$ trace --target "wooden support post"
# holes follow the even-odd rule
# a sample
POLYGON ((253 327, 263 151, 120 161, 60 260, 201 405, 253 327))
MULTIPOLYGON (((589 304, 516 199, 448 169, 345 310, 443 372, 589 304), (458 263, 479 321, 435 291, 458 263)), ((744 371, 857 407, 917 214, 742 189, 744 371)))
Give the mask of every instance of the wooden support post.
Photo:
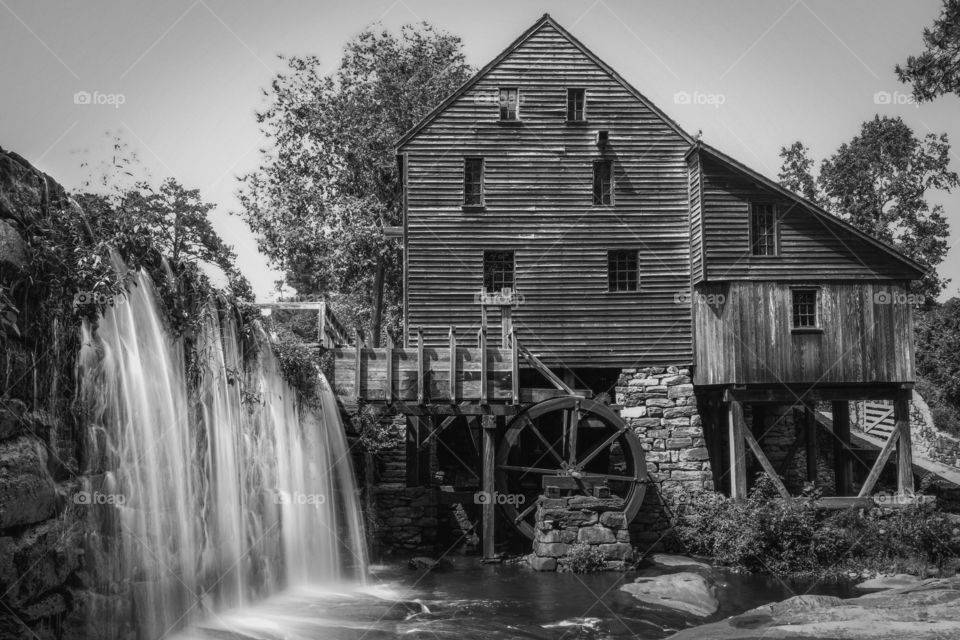
POLYGON ((833 422, 835 473, 835 491, 837 496, 848 496, 852 494, 852 462, 850 454, 850 426, 849 401, 833 401, 832 406, 833 422))
POLYGON ((519 357, 518 342, 513 329, 509 335, 510 343, 512 365, 511 378, 512 400, 512 404, 517 405, 520 403, 519 357))
POLYGON ((857 497, 865 497, 870 495, 892 452, 900 434, 899 424, 895 424, 895 426, 888 437, 873 467, 870 471, 857 497))
POLYGON ((451 403, 455 403, 457 398, 456 394, 457 362, 457 349, 456 326, 451 326, 449 330, 449 348, 450 354, 449 377, 449 398, 451 403))
POLYGON ((505 305, 501 307, 501 348, 508 348, 508 340, 509 340, 513 330, 512 315, 512 307, 505 305))
POLYGON ((386 368, 384 397, 385 401, 388 405, 392 403, 393 397, 393 354, 394 342, 392 336, 388 333, 386 337, 386 346, 384 355, 386 368))
POLYGON ((362 376, 361 372, 362 360, 362 350, 363 346, 361 337, 359 331, 355 331, 355 396, 358 401, 361 399, 361 386, 362 376))
POLYGON ((732 398, 729 403, 728 417, 729 421, 730 483, 730 496, 734 499, 742 499, 746 497, 747 491, 746 462, 746 454, 744 444, 745 423, 742 402, 732 398))
POLYGON ((910 424, 910 405, 911 391, 902 391, 895 396, 894 403, 894 413, 895 427, 900 434, 898 446, 898 493, 902 494, 907 493, 911 495, 914 491, 914 477, 912 463, 912 442, 910 424))
POLYGON ((417 364, 418 368, 417 383, 417 397, 418 405, 423 405, 425 398, 425 376, 426 368, 424 360, 424 340, 422 327, 417 327, 417 364))
POLYGON ((317 337, 317 341, 320 346, 324 348, 330 348, 334 345, 328 343, 325 339, 326 302, 322 301, 318 309, 317 328, 318 335, 317 337))
POLYGON ((482 516, 482 547, 483 559, 490 560, 495 557, 494 519, 495 515, 495 449, 496 417, 492 415, 483 415, 482 420, 482 472, 481 476, 482 490, 486 495, 487 499, 481 506, 482 516))
POLYGON ((384 288, 384 278, 385 268, 382 261, 378 261, 374 277, 372 296, 371 346, 375 348, 379 346, 382 320, 382 315, 384 288))
POLYGON ((817 424, 815 412, 815 407, 812 405, 805 405, 806 441, 806 473, 808 482, 815 483, 818 476, 818 468, 817 464, 818 460, 817 435, 817 424))
POLYGON ((488 361, 486 327, 481 327, 479 331, 478 340, 478 346, 480 353, 480 362, 481 366, 480 379, 480 404, 485 406, 488 402, 488 361))

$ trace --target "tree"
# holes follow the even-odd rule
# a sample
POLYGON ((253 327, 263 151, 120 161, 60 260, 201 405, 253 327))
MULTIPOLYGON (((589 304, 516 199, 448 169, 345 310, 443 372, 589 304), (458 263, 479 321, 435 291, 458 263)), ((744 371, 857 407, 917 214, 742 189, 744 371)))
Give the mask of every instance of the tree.
POLYGON ((960 299, 952 298, 941 305, 936 305, 916 316, 916 348, 917 389, 930 406, 937 427, 960 436, 960 299))
POLYGON ((810 170, 813 164, 806 147, 799 141, 780 151, 783 162, 779 176, 782 184, 871 235, 894 245, 903 253, 930 267, 932 271, 919 284, 916 291, 933 302, 948 282, 937 275, 935 269, 946 256, 949 227, 941 205, 930 206, 926 199, 930 190, 949 191, 960 184, 957 174, 949 169, 950 145, 946 135, 929 134, 920 140, 900 118, 876 117, 862 124, 860 133, 841 145, 835 154, 821 162, 819 176, 814 180, 810 170))
POLYGON ((918 56, 908 56, 905 66, 897 65, 895 70, 900 80, 913 86, 913 94, 918 102, 932 100, 939 96, 951 93, 960 96, 960 0, 944 0, 943 10, 932 26, 923 30, 923 39, 926 49, 918 56))
POLYGON ((811 201, 817 203, 819 198, 816 183, 811 171, 814 162, 809 155, 809 149, 801 141, 796 141, 789 147, 782 147, 779 154, 783 161, 778 177, 781 185, 811 201))
POLYGON ((376 267, 383 264, 388 319, 397 328, 402 291, 399 246, 384 237, 383 227, 401 223, 400 183, 394 145, 398 139, 471 75, 465 59, 460 38, 424 24, 402 27, 399 36, 386 31, 366 30, 348 43, 335 74, 323 75, 321 62, 313 56, 289 58, 287 71, 278 75, 266 93, 272 103, 256 117, 272 147, 263 150, 259 169, 240 178, 241 215, 258 236, 259 247, 300 294, 329 294, 345 313, 344 320, 359 328, 370 323, 370 301, 376 267))

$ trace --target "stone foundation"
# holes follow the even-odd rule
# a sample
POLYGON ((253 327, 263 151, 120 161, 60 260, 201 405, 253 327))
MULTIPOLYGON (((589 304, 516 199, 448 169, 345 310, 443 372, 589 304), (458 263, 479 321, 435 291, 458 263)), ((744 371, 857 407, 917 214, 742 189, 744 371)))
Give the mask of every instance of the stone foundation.
POLYGON ((578 543, 597 548, 602 553, 607 570, 625 570, 634 556, 627 525, 623 500, 617 497, 597 498, 582 496, 556 498, 544 498, 537 509, 533 553, 528 559, 530 566, 539 571, 563 570, 568 562, 568 555, 572 547, 578 543))
POLYGON ((389 555, 432 551, 435 546, 438 521, 435 493, 433 487, 407 487, 401 484, 383 484, 376 486, 374 492, 376 515, 368 514, 372 521, 367 521, 377 545, 382 553, 389 555))
POLYGON ((616 403, 622 407, 620 414, 640 440, 645 453, 649 481, 643 507, 631 526, 632 537, 644 553, 664 548, 675 509, 686 494, 714 490, 713 475, 689 368, 671 367, 649 367, 623 370, 616 389, 616 403))

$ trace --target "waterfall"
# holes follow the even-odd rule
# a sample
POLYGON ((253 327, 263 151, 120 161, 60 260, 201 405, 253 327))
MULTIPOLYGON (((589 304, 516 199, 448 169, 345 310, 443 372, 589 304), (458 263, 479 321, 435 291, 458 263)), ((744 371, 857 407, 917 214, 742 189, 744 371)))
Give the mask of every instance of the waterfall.
POLYGON ((87 428, 83 494, 90 507, 89 549, 100 548, 93 580, 99 593, 125 594, 131 604, 127 620, 116 623, 136 629, 139 638, 158 638, 222 611, 254 602, 287 586, 362 581, 366 565, 364 537, 350 455, 334 394, 320 374, 318 401, 304 404, 282 376, 266 335, 258 326, 254 353, 244 353, 232 313, 221 316, 212 302, 205 307, 188 359, 183 339, 173 338, 165 326, 155 287, 145 272, 139 272, 126 297, 105 311, 96 326, 84 322, 78 376, 87 428))

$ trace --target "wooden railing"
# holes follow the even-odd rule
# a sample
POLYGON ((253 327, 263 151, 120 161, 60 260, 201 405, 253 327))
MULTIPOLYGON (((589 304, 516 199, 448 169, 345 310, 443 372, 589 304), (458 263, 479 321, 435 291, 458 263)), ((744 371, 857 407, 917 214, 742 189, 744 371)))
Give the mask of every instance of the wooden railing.
POLYGON ((285 301, 257 304, 261 309, 282 310, 292 310, 315 311, 317 315, 317 342, 311 344, 329 349, 349 344, 349 335, 346 329, 335 316, 327 300, 319 301, 285 301))

